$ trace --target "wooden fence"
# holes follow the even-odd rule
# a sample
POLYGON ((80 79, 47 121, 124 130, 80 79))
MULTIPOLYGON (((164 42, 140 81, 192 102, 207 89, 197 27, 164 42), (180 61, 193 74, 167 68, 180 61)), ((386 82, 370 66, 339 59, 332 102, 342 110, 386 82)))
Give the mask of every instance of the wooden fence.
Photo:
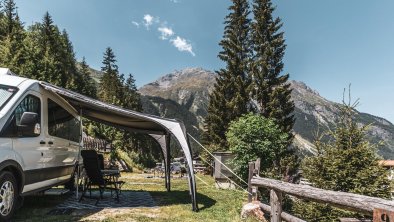
MULTIPOLYGON (((255 161, 257 162, 249 162, 249 173, 248 188, 249 194, 248 201, 257 200, 257 187, 264 187, 270 190, 270 205, 260 203, 261 209, 265 212, 270 213, 271 218, 271 222, 279 222, 283 220, 290 222, 302 222, 305 221, 282 211, 282 200, 284 193, 301 199, 326 204, 342 209, 361 213, 365 215, 373 216, 373 222, 394 222, 394 201, 389 201, 384 199, 366 196, 350 193, 333 191, 316 188, 306 185, 294 184, 271 179, 259 177, 260 160, 255 161)), ((361 221, 354 219, 343 219, 340 221, 361 221)))
POLYGON ((83 140, 83 145, 84 149, 92 149, 98 151, 96 152, 106 153, 111 152, 112 148, 111 144, 106 141, 105 140, 91 137, 84 137, 83 140))

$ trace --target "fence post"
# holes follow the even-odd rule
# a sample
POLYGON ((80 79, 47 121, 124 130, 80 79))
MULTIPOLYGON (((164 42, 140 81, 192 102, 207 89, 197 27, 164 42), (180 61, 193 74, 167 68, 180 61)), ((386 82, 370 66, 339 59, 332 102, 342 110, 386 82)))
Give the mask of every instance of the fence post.
POLYGON ((249 203, 252 202, 253 197, 252 193, 252 189, 251 180, 254 174, 255 166, 255 162, 249 162, 249 167, 248 184, 248 201, 249 203))
POLYGON ((255 170, 254 174, 257 175, 259 175, 260 171, 260 167, 261 163, 260 165, 261 160, 259 157, 255 162, 255 170))
POLYGON ((281 222, 282 204, 282 193, 278 191, 271 189, 270 191, 270 195, 271 217, 271 222, 281 222))

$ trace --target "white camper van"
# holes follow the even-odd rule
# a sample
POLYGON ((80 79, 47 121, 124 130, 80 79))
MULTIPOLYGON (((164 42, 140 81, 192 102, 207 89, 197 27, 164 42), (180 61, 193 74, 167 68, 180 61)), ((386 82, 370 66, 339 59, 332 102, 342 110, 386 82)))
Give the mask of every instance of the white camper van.
POLYGON ((57 185, 64 184, 70 181, 73 175, 79 155, 79 150, 81 143, 81 121, 77 111, 66 101, 59 96, 42 88, 37 81, 15 76, 6 69, 0 69, 0 220, 9 220, 24 195, 44 190, 57 185))

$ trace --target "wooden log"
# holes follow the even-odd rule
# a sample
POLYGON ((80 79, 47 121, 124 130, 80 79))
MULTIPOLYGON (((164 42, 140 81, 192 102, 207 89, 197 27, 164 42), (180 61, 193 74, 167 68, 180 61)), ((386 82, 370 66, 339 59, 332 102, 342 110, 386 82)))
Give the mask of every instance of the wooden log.
POLYGON ((281 217, 282 209, 282 193, 279 191, 271 189, 270 192, 270 200, 271 212, 270 214, 271 218, 271 222, 280 222, 282 221, 281 217))
POLYGON ((252 179, 254 174, 255 164, 254 162, 249 162, 249 167, 248 184, 248 201, 249 203, 252 202, 253 196, 252 192, 251 179, 252 179))
POLYGON ((342 222, 373 222, 369 219, 364 219, 348 218, 339 218, 339 221, 342 222))
MULTIPOLYGON (((281 216, 282 219, 288 222, 307 222, 303 220, 296 217, 292 215, 282 211, 281 216)), ((265 212, 270 213, 271 211, 271 207, 269 205, 262 203, 260 203, 260 208, 265 212)))
POLYGON ((366 215, 373 215, 373 210, 376 208, 384 209, 385 210, 394 212, 394 201, 390 201, 379 198, 366 196, 344 192, 332 191, 316 188, 306 185, 293 184, 276 180, 258 177, 253 177, 251 181, 251 186, 258 186, 265 187, 270 189, 274 189, 281 192, 292 195, 301 199, 309 200, 326 204, 329 204, 340 208, 362 213, 366 215))

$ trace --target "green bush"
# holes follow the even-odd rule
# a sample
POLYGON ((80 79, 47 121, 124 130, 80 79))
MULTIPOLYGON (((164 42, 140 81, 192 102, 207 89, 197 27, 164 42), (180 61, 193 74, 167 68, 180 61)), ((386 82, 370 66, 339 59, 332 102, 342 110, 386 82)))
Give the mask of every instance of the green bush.
POLYGON ((283 167, 280 165, 287 164, 282 161, 285 157, 290 157, 291 152, 287 151, 287 143, 288 135, 279 128, 272 119, 268 119, 262 116, 253 114, 247 114, 235 121, 231 122, 228 132, 226 134, 228 144, 230 149, 235 156, 233 163, 236 173, 242 177, 246 182, 248 175, 248 162, 254 161, 258 158, 261 158, 261 173, 265 176, 279 178, 283 175, 283 167))

